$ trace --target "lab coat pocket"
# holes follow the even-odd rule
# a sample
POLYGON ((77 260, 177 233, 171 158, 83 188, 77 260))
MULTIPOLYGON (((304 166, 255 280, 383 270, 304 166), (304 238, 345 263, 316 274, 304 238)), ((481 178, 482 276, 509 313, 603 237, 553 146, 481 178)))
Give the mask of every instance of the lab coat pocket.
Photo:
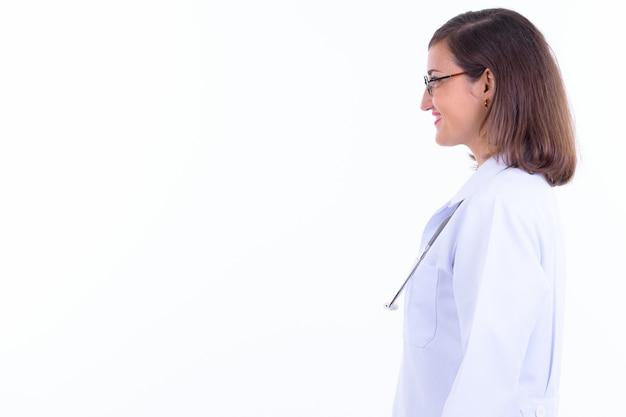
POLYGON ((414 347, 420 348, 424 348, 432 341, 435 336, 437 328, 437 296, 439 281, 439 273, 437 267, 429 264, 421 264, 416 270, 411 278, 406 301, 407 311, 405 323, 406 327, 405 330, 409 344, 414 347))

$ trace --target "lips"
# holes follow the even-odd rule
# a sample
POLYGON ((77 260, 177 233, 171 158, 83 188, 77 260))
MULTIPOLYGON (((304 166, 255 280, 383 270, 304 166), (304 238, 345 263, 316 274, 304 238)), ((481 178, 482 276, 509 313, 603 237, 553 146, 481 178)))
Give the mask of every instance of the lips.
POLYGON ((433 111, 432 114, 435 118, 435 123, 434 121, 435 127, 441 120, 441 114, 438 112, 433 111))

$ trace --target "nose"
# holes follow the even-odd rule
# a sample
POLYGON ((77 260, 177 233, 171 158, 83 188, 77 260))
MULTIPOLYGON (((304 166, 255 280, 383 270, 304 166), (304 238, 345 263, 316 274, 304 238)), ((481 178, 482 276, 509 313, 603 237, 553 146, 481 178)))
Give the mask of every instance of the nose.
POLYGON ((428 93, 426 89, 424 89, 420 107, 422 111, 427 111, 433 108, 432 99, 432 98, 428 93))

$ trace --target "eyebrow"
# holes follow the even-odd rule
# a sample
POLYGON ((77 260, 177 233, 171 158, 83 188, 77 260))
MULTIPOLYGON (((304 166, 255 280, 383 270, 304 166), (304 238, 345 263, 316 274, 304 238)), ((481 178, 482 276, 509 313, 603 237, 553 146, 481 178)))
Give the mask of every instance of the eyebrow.
POLYGON ((436 69, 431 69, 427 71, 427 73, 430 77, 431 76, 433 72, 442 72, 436 69))

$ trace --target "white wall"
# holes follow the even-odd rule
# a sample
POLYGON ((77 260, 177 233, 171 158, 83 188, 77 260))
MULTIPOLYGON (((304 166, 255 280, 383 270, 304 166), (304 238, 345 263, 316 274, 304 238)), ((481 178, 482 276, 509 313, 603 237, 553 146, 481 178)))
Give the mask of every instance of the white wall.
POLYGON ((419 111, 428 39, 449 18, 464 11, 498 5, 522 11, 544 32, 560 61, 576 115, 582 161, 574 184, 559 189, 569 245, 569 293, 561 416, 610 415, 621 408, 626 362, 624 346, 623 257, 626 252, 623 160, 626 150, 622 128, 624 87, 623 28, 616 9, 606 0, 593 3, 528 1, 428 3, 412 1, 168 1, 114 0, 102 1, 3 1, 0 8, 0 416, 389 416, 399 359, 402 315, 381 309, 411 266, 424 222, 472 174, 465 149, 441 149, 434 144, 430 115, 419 111))

